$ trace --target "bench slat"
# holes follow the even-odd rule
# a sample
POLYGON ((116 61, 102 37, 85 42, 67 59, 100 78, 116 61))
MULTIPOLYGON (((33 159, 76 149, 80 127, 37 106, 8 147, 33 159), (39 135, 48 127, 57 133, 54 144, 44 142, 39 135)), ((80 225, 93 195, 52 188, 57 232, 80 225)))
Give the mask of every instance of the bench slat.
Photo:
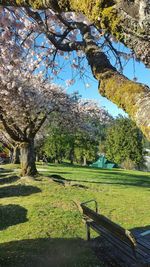
POLYGON ((125 229, 119 225, 113 222, 103 215, 97 213, 97 209, 96 208, 96 212, 92 210, 83 203, 81 205, 83 211, 83 215, 86 216, 85 218, 87 226, 88 236, 90 240, 90 228, 97 232, 108 240, 113 246, 118 248, 118 256, 121 260, 125 262, 129 262, 129 266, 125 264, 125 266, 146 267, 150 267, 150 242, 141 237, 139 238, 134 237, 134 235, 130 231, 125 229), (124 258, 121 258, 121 252, 122 253, 122 257, 124 258))
POLYGON ((150 242, 147 242, 149 241, 142 239, 144 238, 139 238, 141 239, 137 239, 137 244, 142 245, 144 247, 145 247, 146 250, 149 251, 150 254, 150 242))
POLYGON ((125 243, 121 244, 123 243, 117 239, 113 236, 108 233, 105 228, 97 226, 94 222, 90 222, 90 227, 98 233, 101 233, 103 237, 105 237, 109 242, 117 247, 123 252, 124 252, 125 256, 129 257, 133 262, 134 264, 135 262, 135 257, 132 252, 131 247, 127 246, 127 244, 125 243))
MULTIPOLYGON (((135 256, 134 256, 132 248, 126 243, 124 241, 118 240, 115 236, 115 235, 110 234, 105 228, 101 226, 96 226, 98 225, 93 222, 89 222, 88 224, 96 231, 100 234, 101 233, 103 233, 106 237, 106 239, 109 239, 110 243, 112 239, 112 241, 115 245, 131 258, 135 260, 135 256)), ((145 259, 143 260, 149 259, 149 253, 146 252, 142 250, 138 247, 136 249, 136 254, 137 258, 141 259, 141 260, 145 259)))
POLYGON ((83 210, 83 214, 87 216, 91 219, 98 224, 99 224, 104 227, 108 230, 113 234, 115 231, 115 235, 117 235, 120 240, 122 240, 127 243, 131 245, 129 246, 136 247, 136 241, 134 237, 131 232, 123 228, 119 225, 111 221, 107 218, 106 217, 95 212, 86 206, 81 204, 81 206, 83 210))

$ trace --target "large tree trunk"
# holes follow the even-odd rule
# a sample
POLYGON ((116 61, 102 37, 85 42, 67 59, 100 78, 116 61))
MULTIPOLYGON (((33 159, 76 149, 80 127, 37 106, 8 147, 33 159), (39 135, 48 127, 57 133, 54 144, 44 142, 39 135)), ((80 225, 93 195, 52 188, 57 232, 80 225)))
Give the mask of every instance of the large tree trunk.
POLYGON ((37 171, 35 163, 36 158, 35 157, 34 144, 34 140, 32 139, 28 142, 21 143, 21 149, 20 147, 21 155, 21 176, 33 176, 37 174, 37 171))
POLYGON ((123 75, 121 74, 112 66, 107 57, 100 49, 93 39, 90 32, 87 27, 83 27, 85 28, 81 28, 82 34, 86 44, 85 51, 86 56, 94 76, 99 82, 99 90, 102 95, 110 100, 129 114, 134 121, 135 121, 137 125, 150 141, 150 91, 149 87, 142 84, 131 81, 123 75))
POLYGON ((12 163, 15 164, 20 164, 20 148, 17 146, 19 145, 13 147, 12 163))

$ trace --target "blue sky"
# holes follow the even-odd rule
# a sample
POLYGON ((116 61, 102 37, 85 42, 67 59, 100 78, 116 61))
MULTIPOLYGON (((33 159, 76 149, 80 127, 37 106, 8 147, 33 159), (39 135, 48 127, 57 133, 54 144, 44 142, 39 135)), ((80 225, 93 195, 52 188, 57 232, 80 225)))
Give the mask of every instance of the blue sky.
MULTIPOLYGON (((114 104, 110 101, 100 95, 98 91, 98 84, 97 80, 95 80, 91 72, 90 67, 87 67, 87 72, 86 74, 89 78, 87 82, 90 83, 90 87, 86 88, 85 84, 86 83, 86 79, 85 79, 85 83, 81 80, 77 77, 74 85, 69 87, 67 90, 68 93, 71 93, 75 91, 78 91, 80 95, 82 95, 83 98, 92 99, 96 100, 100 105, 101 106, 105 107, 111 115, 115 117, 120 114, 124 115, 128 115, 121 109, 120 109, 114 104)), ((146 68, 144 64, 136 61, 131 58, 126 65, 126 62, 122 60, 123 65, 125 64, 125 67, 123 69, 123 74, 127 77, 132 80, 136 77, 137 81, 138 82, 143 83, 149 86, 150 86, 150 69, 146 68)), ((76 72, 75 70, 73 75, 73 69, 69 66, 71 65, 70 61, 74 58, 75 54, 72 54, 70 58, 67 60, 63 60, 65 59, 59 57, 59 59, 58 64, 59 62, 62 66, 63 63, 65 67, 63 67, 60 75, 60 79, 57 78, 53 81, 63 86, 64 87, 66 87, 65 81, 68 79, 73 79, 75 74, 76 76, 76 72)), ((118 50, 125 53, 131 53, 131 50, 128 49, 123 45, 119 43, 113 43, 113 46, 118 50)), ((112 64, 113 66, 114 64, 114 58, 112 54, 111 53, 110 58, 109 58, 112 64)), ((44 38, 40 36, 38 39, 39 43, 44 38)))
MULTIPOLYGON (((80 80, 77 79, 75 84, 72 86, 68 88, 67 92, 70 93, 74 91, 79 91, 83 98, 94 99, 98 101, 100 105, 106 108, 110 114, 114 116, 115 117, 120 114, 125 115, 125 112, 121 109, 120 109, 114 104, 105 98, 100 95, 98 91, 98 85, 97 81, 93 78, 92 74, 89 74, 91 80, 90 81, 91 86, 88 88, 86 88, 84 83, 80 80)), ((131 59, 127 65, 125 66, 123 71, 125 76, 126 76, 130 79, 133 80, 134 77, 136 77, 138 82, 143 83, 149 86, 150 86, 150 70, 145 67, 143 63, 136 62, 131 59)), ((69 79, 70 77, 70 70, 66 68, 63 75, 64 79, 69 79)), ((63 84, 61 81, 59 82, 63 84)))

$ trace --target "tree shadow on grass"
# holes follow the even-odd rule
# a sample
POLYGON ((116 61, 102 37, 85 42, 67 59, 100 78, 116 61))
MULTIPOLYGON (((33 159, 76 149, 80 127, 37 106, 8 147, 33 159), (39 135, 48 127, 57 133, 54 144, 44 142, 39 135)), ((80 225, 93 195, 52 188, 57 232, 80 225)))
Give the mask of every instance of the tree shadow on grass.
POLYGON ((3 176, 3 179, 2 177, 1 179, 2 175, 1 177, 0 175, 0 185, 2 185, 3 184, 15 182, 21 178, 15 175, 11 176, 4 175, 6 176, 3 176))
MULTIPOLYGON (((124 170, 116 169, 112 170, 106 169, 98 169, 89 167, 73 166, 75 165, 71 166, 77 169, 80 169, 82 177, 83 175, 82 170, 83 168, 83 172, 88 172, 88 174, 91 169, 92 171, 92 175, 93 173, 97 174, 97 177, 89 180, 83 179, 67 179, 62 177, 63 180, 75 182, 80 182, 106 185, 115 185, 128 186, 145 187, 150 188, 150 175, 143 175, 139 170, 139 175, 138 175, 134 173, 127 173, 122 171, 124 170)), ((70 174, 70 178, 71 177, 73 173, 71 171, 70 173, 68 172, 51 171, 47 170, 47 172, 52 173, 52 174, 46 176, 51 178, 54 175, 66 174, 70 174)), ((64 164, 62 165, 60 165, 60 167, 64 167, 64 164)), ((56 167, 59 165, 53 165, 56 167)), ((68 166, 69 168, 70 166, 70 165, 68 166)), ((86 178, 86 173, 85 176, 86 178)))
POLYGON ((0 177, 2 173, 9 173, 14 171, 10 169, 6 169, 0 168, 0 177))
POLYGON ((121 176, 125 178, 127 177, 127 178, 129 177, 134 179, 135 178, 146 179, 150 179, 150 174, 148 175, 143 175, 140 171, 136 171, 140 174, 139 175, 135 174, 133 170, 133 174, 130 170, 130 173, 126 172, 125 173, 123 169, 121 172, 121 170, 115 171, 117 170, 113 171, 108 172, 110 171, 109 170, 105 171, 101 170, 103 171, 99 172, 105 175, 111 175, 109 176, 114 175, 121 176))
POLYGON ((9 227, 10 226, 22 223, 29 221, 28 220, 26 216, 27 216, 27 210, 19 205, 11 204, 7 205, 1 205, 0 208, 0 231, 5 229, 9 227))
POLYGON ((5 174, 0 174, 0 179, 4 177, 6 177, 10 174, 6 173, 3 173, 5 174))
MULTIPOLYGON (((13 241, 5 243, 0 244, 0 266, 3 267, 90 267, 94 267, 99 266, 104 267, 119 266, 113 264, 110 260, 108 250, 104 250, 100 251, 100 246, 98 251, 95 250, 96 246, 83 240, 79 238, 72 238, 68 239, 64 238, 39 238, 37 239, 30 239, 17 241, 13 241), (88 246, 90 245, 93 250, 93 254, 88 246), (94 251, 99 259, 99 261, 94 255, 94 251)), ((101 242, 97 236, 97 242, 101 242)), ((96 239, 93 239, 92 242, 96 239)), ((114 252, 114 246, 113 249, 114 252)))
POLYGON ((27 185, 10 185, 12 186, 1 187, 0 190, 0 198, 12 197, 21 196, 28 196, 32 194, 41 192, 41 188, 40 190, 38 187, 27 185))
POLYGON ((83 240, 78 238, 74 239, 56 238, 55 239, 49 238, 38 238, 40 239, 35 239, 15 241, 4 243, 0 245, 0 266, 3 267, 90 267, 94 267, 99 266, 98 261, 94 254, 88 246, 88 243, 83 240), (90 253, 92 255, 89 257, 90 253))
MULTIPOLYGON (((64 172, 58 171, 56 172, 47 170, 43 172, 45 172, 55 174, 73 174, 70 172, 64 172)), ((42 172, 42 170, 41 170, 38 172, 42 172)), ((44 175, 43 173, 42 175, 44 175)))
POLYGON ((100 181, 95 181, 94 182, 95 178, 89 180, 81 179, 69 179, 62 177, 58 174, 61 174, 58 172, 53 173, 55 174, 48 175, 46 176, 52 179, 56 177, 61 181, 74 182, 87 183, 91 184, 108 185, 115 185, 128 186, 145 187, 150 188, 150 177, 141 176, 135 175, 130 175, 122 176, 120 173, 120 177, 111 176, 107 177, 104 176, 98 177, 97 176, 96 180, 100 179, 98 180, 100 181))
POLYGON ((99 177, 101 185, 102 184, 109 184, 130 186, 145 187, 150 187, 150 176, 148 176, 140 175, 140 172, 139 175, 133 174, 118 172, 112 171, 114 172, 110 172, 109 176, 106 176, 106 173, 101 172, 104 176, 99 177))

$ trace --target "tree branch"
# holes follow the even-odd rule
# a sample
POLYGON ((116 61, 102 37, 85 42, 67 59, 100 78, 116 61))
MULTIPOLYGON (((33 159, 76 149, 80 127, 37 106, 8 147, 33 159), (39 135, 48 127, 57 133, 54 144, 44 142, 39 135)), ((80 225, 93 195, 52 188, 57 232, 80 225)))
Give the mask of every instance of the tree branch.
POLYGON ((39 130, 45 121, 47 117, 45 114, 43 117, 39 122, 35 128, 33 133, 34 137, 39 130))
MULTIPOLYGON (((73 27, 69 27, 69 28, 65 30, 63 34, 58 36, 57 34, 50 32, 52 31, 47 30, 47 26, 46 26, 38 13, 39 12, 33 12, 31 9, 27 8, 26 7, 27 14, 37 22, 41 29, 42 34, 43 33, 45 33, 46 36, 55 47, 59 50, 66 52, 70 52, 76 50, 76 51, 81 50, 82 50, 84 46, 84 42, 82 41, 78 41, 72 42, 70 41, 66 43, 63 43, 64 38, 65 39, 72 28, 73 27), (58 40, 54 37, 60 37, 60 39, 58 40)), ((58 16, 59 18, 62 16, 58 16)), ((65 21, 64 19, 63 22, 65 21)), ((68 24, 69 26, 69 23, 68 24)))
MULTIPOLYGON (((137 59, 141 60, 144 64, 150 67, 150 41, 149 43, 150 35, 150 5, 149 1, 145 0, 128 1, 124 0, 116 1, 107 1, 108 3, 104 4, 104 1, 100 0, 99 1, 95 0, 90 2, 86 0, 79 1, 73 0, 68 0, 64 1, 60 0, 29 0, 1 0, 1 5, 6 6, 31 7, 34 9, 45 9, 49 8, 54 10, 55 12, 59 13, 68 11, 81 12, 92 22, 99 28, 112 35, 119 41, 120 41, 130 48, 135 52, 137 59)), ((65 47, 65 51, 67 51, 65 47)))
POLYGON ((23 139, 19 137, 19 136, 20 135, 13 131, 13 130, 8 124, 4 118, 1 112, 0 116, 0 120, 1 120, 6 131, 14 141, 21 142, 22 140, 23 139))
POLYGON ((150 100, 150 88, 145 85, 131 81, 123 75, 118 72, 111 64, 106 56, 100 49, 96 43, 95 43, 91 34, 89 28, 84 25, 80 29, 82 33, 85 43, 85 52, 88 62, 91 67, 94 76, 99 82, 99 88, 101 95, 105 96, 119 107, 126 111, 136 123, 137 125, 143 132, 148 139, 150 139, 150 104, 149 106, 150 100))

